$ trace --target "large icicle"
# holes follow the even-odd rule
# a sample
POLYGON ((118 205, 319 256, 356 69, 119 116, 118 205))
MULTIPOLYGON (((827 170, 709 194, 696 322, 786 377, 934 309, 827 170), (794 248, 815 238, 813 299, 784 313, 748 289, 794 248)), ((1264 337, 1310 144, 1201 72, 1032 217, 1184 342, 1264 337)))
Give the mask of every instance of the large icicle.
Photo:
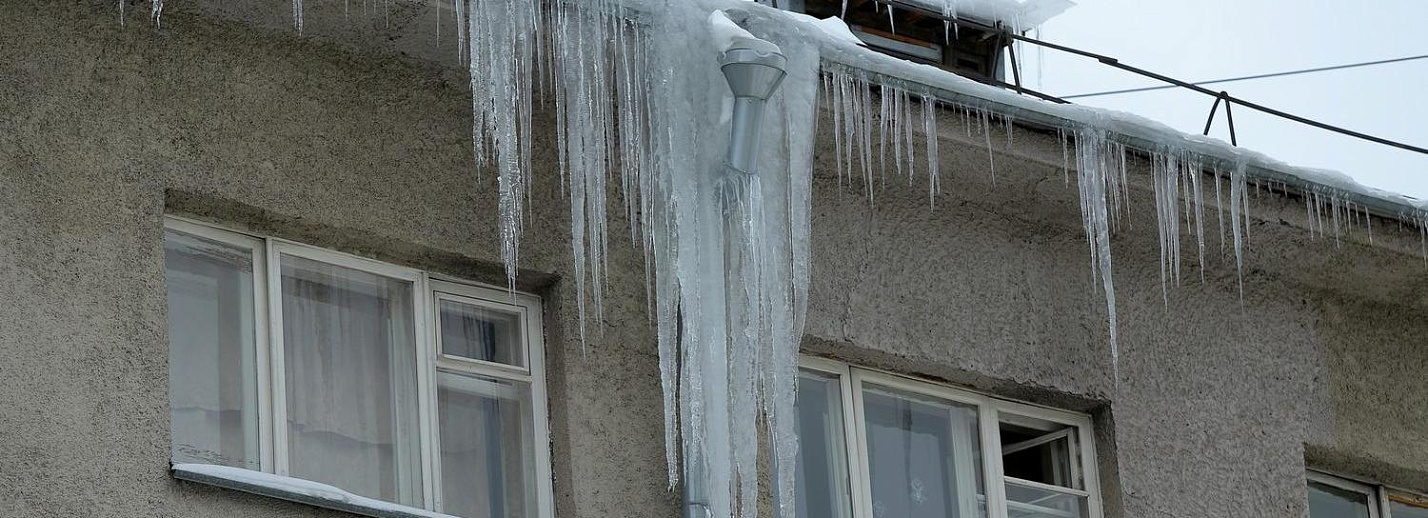
POLYGON ((1093 279, 1100 278, 1106 302, 1110 345, 1114 379, 1119 383, 1118 367, 1119 355, 1115 298, 1111 266, 1110 231, 1107 201, 1113 184, 1107 171, 1106 160, 1107 143, 1104 130, 1084 128, 1077 131, 1077 169, 1082 219, 1089 247, 1093 279))

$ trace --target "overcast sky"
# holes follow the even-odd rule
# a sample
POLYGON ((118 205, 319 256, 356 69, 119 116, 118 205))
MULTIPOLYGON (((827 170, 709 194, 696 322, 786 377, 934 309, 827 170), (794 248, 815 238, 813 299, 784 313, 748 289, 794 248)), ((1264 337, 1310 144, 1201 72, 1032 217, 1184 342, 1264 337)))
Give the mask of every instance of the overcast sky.
MULTIPOLYGON (((1229 77, 1428 54, 1428 0, 1077 0, 1078 5, 1042 26, 1041 39, 1119 58, 1121 62, 1192 82, 1229 77)), ((1244 99, 1345 128, 1428 148, 1428 59, 1295 76, 1211 85, 1244 99)), ((1365 184, 1428 200, 1428 156, 1355 139, 1241 108, 1234 111, 1239 144, 1298 166, 1340 170, 1365 184)), ((1067 95, 1164 84, 1082 58, 1046 49, 1038 72, 1035 47, 1028 48, 1027 80, 1047 93, 1067 95)), ((1076 103, 1113 108, 1148 116, 1187 132, 1201 132, 1213 98, 1178 89, 1077 99, 1076 103)), ((1221 110, 1210 135, 1229 141, 1221 110)))

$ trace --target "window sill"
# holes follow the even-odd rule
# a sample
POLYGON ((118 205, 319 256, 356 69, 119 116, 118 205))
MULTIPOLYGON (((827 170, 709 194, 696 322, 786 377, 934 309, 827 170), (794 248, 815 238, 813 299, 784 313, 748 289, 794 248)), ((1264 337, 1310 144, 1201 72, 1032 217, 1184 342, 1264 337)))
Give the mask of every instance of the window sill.
POLYGON ((201 464, 176 464, 171 467, 172 476, 177 479, 229 489, 376 518, 457 518, 449 515, 377 500, 356 495, 326 484, 239 468, 201 464))

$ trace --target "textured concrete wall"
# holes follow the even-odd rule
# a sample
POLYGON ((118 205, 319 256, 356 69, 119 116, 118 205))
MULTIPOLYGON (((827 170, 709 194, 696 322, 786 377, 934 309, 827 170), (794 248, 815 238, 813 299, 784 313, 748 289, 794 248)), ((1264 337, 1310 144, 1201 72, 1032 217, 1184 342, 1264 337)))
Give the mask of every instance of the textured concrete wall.
MULTIPOLYGON (((161 244, 162 215, 167 211, 477 280, 501 282, 490 175, 478 183, 470 162, 469 96, 465 74, 436 62, 400 56, 387 40, 362 49, 238 20, 245 11, 171 5, 161 31, 136 16, 121 28, 109 1, 59 6, 9 0, 0 19, 0 286, 6 287, 0 322, 0 516, 310 516, 336 513, 174 481, 168 476, 167 347, 161 244)), ((1428 409, 1424 408, 1428 283, 1416 238, 1378 220, 1372 249, 1359 236, 1342 244, 1307 238, 1301 202, 1274 195, 1254 200, 1242 299, 1231 254, 1211 235, 1203 284, 1189 237, 1183 283, 1162 300, 1155 225, 1143 162, 1135 162, 1132 216, 1113 240, 1121 340, 1119 382, 1111 370, 1103 303, 1090 275, 1074 187, 1063 183, 1060 143, 1044 133, 994 134, 996 181, 993 185, 981 138, 963 135, 961 120, 943 120, 944 193, 930 210, 924 187, 888 182, 869 204, 861 190, 837 187, 828 138, 821 138, 814 204, 812 293, 807 352, 975 387, 1002 395, 1094 413, 1109 517, 1303 516, 1305 463, 1428 491, 1428 409)), ((602 339, 583 355, 576 333, 565 205, 557 191, 553 156, 540 156, 533 216, 526 226, 521 287, 545 296, 556 506, 560 517, 675 516, 679 497, 665 490, 656 354, 644 313, 643 274, 629 246, 614 241, 602 339)))

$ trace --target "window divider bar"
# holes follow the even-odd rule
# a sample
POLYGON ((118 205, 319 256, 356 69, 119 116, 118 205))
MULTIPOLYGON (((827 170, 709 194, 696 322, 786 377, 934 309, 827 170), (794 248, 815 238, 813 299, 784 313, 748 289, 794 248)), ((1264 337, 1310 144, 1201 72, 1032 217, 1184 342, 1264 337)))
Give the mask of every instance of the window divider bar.
POLYGON ((1087 497, 1091 496, 1089 492, 1082 490, 1038 482, 1004 475, 1003 479, 1005 482, 1026 487, 1070 495, 1080 497, 1087 497))
POLYGON ((1089 493, 1088 504, 1088 510, 1091 517, 1103 517, 1102 497, 1099 474, 1100 474, 1095 445, 1096 438, 1093 432, 1090 417, 1085 417, 1076 424, 1077 436, 1076 446, 1080 456, 1080 461, 1083 489, 1089 493))
POLYGON ((863 381, 864 371, 849 368, 847 381, 852 394, 853 405, 849 414, 854 416, 851 430, 855 448, 851 452, 849 463, 850 477, 855 478, 849 483, 857 488, 854 491, 854 501, 855 518, 873 518, 871 490, 871 474, 868 468, 869 462, 866 431, 865 426, 858 425, 858 416, 864 415, 863 381))
POLYGON ((287 477, 290 472, 288 452, 286 393, 286 374, 284 358, 283 324, 281 300, 282 293, 281 280, 281 252, 277 244, 270 238, 265 240, 268 304, 269 317, 268 322, 271 394, 271 416, 270 420, 273 463, 273 473, 287 477))
POLYGON ((255 343, 254 353, 256 370, 254 379, 257 385, 257 400, 258 440, 260 455, 260 471, 269 472, 275 471, 273 430, 275 426, 272 407, 273 395, 270 379, 272 375, 271 360, 271 339, 270 310, 272 303, 270 299, 267 245, 266 241, 254 239, 255 245, 252 250, 255 328, 253 331, 255 343))
POLYGON ((984 488, 986 495, 988 518, 1008 518, 1007 502, 1003 478, 1004 474, 999 429, 999 411, 991 398, 983 398, 983 402, 978 405, 979 427, 982 443, 984 466, 984 488))
POLYGON ((419 444, 424 508, 441 513, 442 508, 440 488, 437 482, 440 473, 439 442, 436 394, 435 359, 437 353, 436 336, 438 326, 430 324, 435 315, 433 296, 427 276, 423 272, 413 283, 413 300, 416 319, 414 325, 416 344, 418 426, 417 433, 419 444))
POLYGON ((1065 428, 1063 429, 1051 432, 1038 437, 1003 447, 1002 455, 1008 455, 1056 441, 1069 436, 1073 428, 1065 428))
POLYGON ((851 369, 845 364, 819 359, 824 363, 816 363, 814 369, 825 369, 824 373, 832 373, 837 376, 842 410, 843 432, 842 436, 845 449, 845 469, 847 478, 849 515, 855 518, 871 518, 862 507, 861 502, 871 499, 864 491, 861 481, 866 475, 864 471, 864 460, 860 453, 858 438, 859 424, 858 420, 860 400, 855 404, 855 399, 851 369))

